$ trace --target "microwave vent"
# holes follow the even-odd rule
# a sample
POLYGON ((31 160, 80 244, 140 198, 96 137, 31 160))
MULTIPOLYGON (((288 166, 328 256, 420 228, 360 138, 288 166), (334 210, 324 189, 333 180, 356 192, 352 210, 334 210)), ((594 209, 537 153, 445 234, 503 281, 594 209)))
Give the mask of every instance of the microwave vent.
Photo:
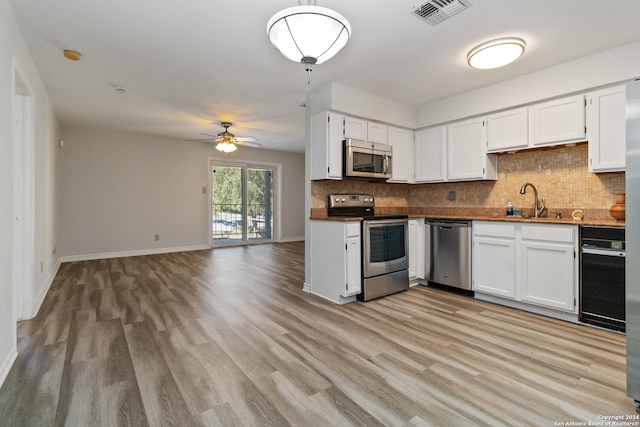
POLYGON ((471 3, 467 0, 431 0, 416 6, 410 11, 413 15, 423 20, 433 26, 437 25, 446 20, 470 7, 471 3))

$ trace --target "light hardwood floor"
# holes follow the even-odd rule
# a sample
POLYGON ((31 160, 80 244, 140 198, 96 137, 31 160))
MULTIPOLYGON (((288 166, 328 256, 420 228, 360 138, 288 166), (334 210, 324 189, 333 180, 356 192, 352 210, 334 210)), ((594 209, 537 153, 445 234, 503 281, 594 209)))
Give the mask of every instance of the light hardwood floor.
POLYGON ((315 426, 386 425, 437 426, 553 426, 555 422, 598 421, 598 416, 634 414, 634 404, 625 394, 625 339, 623 335, 537 316, 421 285, 407 291, 375 301, 338 306, 302 291, 304 243, 296 242, 62 264, 37 318, 19 323, 19 356, 0 392, 0 424, 4 426, 234 425, 315 426))

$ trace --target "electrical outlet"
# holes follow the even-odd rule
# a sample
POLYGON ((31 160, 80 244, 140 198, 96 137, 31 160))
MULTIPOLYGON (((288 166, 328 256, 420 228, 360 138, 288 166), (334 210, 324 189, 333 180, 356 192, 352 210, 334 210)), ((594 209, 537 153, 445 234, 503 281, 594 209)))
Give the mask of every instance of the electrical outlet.
POLYGON ((154 237, 154 241, 158 241, 160 240, 160 236, 159 234, 155 234, 154 237))
POLYGON ((205 194, 207 193, 207 189, 206 184, 203 184, 202 187, 202 193, 205 194))
POLYGON ((43 271, 43 264, 42 260, 40 264, 41 270, 42 273, 43 271))
POLYGON ((52 252, 52 253, 54 256, 57 252, 57 246, 54 246, 52 252))

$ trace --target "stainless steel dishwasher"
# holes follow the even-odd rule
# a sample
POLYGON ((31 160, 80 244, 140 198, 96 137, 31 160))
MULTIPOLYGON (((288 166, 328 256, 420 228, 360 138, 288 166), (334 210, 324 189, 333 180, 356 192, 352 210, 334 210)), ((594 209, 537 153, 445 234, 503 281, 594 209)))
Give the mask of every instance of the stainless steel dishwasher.
POLYGON ((472 236, 471 221, 425 220, 426 239, 425 279, 431 282, 471 291, 471 242, 472 236))

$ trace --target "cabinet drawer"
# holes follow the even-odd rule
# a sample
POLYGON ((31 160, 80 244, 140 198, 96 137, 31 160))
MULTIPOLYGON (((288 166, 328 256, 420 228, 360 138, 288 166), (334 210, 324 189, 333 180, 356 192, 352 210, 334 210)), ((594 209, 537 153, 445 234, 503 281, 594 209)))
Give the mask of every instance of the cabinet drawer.
POLYGON ((359 237, 360 235, 360 223, 350 223, 345 225, 345 237, 359 237))
POLYGON ((516 228, 515 224, 505 224, 497 222, 473 222, 473 236, 485 236, 494 237, 515 239, 516 232, 516 228))
POLYGON ((521 236, 523 240, 533 240, 550 242, 569 243, 574 243, 574 226, 557 226, 535 225, 522 225, 521 232, 521 236))

